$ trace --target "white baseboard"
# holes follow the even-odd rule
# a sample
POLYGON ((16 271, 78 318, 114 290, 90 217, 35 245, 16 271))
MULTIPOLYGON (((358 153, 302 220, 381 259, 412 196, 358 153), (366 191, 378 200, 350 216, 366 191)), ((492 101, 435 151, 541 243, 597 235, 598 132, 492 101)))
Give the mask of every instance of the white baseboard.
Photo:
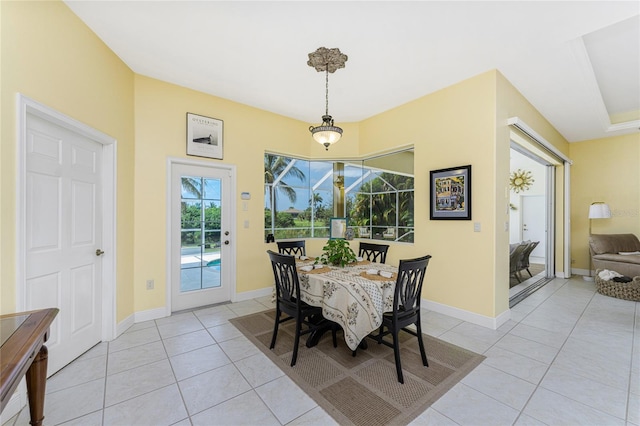
MULTIPOLYGON (((124 333, 128 328, 137 323, 163 318, 168 316, 166 307, 159 308, 156 308, 144 311, 136 312, 117 324, 116 329, 116 337, 117 337, 124 333)), ((272 287, 261 289, 239 293, 236 293, 233 301, 235 302, 253 299, 259 297, 268 296, 272 294, 272 287)))
POLYGON ((134 324, 134 314, 132 314, 116 325, 116 336, 113 338, 116 338, 122 334, 130 327, 134 324))
POLYGON ((505 323, 510 319, 511 311, 507 310, 500 314, 495 318, 489 317, 443 304, 436 302, 422 299, 421 303, 421 307, 468 322, 495 330, 505 323))
POLYGON ((136 312, 134 318, 134 322, 136 323, 163 318, 168 316, 166 307, 162 307, 160 308, 156 308, 144 311, 136 312))
POLYGON ((253 299, 259 297, 270 296, 274 290, 272 286, 266 288, 255 290, 240 293, 236 293, 234 300, 236 302, 253 299))
POLYGON ((117 324, 116 329, 116 337, 122 335, 126 330, 132 326, 137 323, 163 318, 167 316, 165 307, 161 307, 139 312, 135 312, 134 314, 130 315, 121 322, 117 324))
POLYGON ((571 271, 572 275, 578 275, 585 276, 589 276, 589 270, 577 268, 572 268, 571 271))

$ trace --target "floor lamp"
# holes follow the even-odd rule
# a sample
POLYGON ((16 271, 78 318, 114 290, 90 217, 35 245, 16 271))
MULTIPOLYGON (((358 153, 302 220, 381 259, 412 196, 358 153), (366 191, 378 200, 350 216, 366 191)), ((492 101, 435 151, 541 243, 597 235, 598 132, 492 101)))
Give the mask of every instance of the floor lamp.
MULTIPOLYGON (((592 219, 598 219, 611 218, 611 212, 609 207, 606 203, 602 202, 593 202, 589 208, 589 238, 592 233, 592 219)), ((593 281, 594 279, 592 275, 592 257, 590 249, 589 252, 589 276, 583 276, 583 279, 587 281, 593 281)))

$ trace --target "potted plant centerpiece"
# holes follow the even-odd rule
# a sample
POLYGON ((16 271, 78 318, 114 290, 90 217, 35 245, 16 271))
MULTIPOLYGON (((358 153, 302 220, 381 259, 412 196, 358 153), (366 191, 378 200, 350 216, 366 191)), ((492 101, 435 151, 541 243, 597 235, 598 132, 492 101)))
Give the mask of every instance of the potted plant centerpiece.
POLYGON ((357 260, 354 252, 347 241, 343 239, 330 239, 324 247, 322 255, 316 259, 315 263, 329 264, 331 265, 344 267, 344 266, 357 260))

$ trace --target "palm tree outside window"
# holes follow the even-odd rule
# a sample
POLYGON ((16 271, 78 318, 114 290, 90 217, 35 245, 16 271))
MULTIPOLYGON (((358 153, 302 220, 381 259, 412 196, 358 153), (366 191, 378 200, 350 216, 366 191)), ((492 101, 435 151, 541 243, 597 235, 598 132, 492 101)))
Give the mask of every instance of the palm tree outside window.
MULTIPOLYGON (((270 233, 274 234, 276 240, 289 238, 328 237, 328 223, 333 214, 333 161, 309 161, 271 154, 265 154, 265 236, 270 233)), ((356 236, 360 238, 383 239, 406 242, 413 242, 413 176, 393 173, 365 167, 353 162, 345 162, 344 173, 345 213, 351 227, 358 230, 356 236), (393 236, 390 232, 389 228, 393 229, 393 236)))

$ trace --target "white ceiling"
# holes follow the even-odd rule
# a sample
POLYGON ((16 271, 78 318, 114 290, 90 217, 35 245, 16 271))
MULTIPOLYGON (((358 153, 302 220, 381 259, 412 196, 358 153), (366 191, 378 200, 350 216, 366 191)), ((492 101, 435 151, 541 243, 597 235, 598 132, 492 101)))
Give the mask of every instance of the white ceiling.
MULTIPOLYGON (((491 69, 497 69, 571 142, 637 132, 640 120, 611 124, 609 116, 622 107, 640 112, 640 1, 557 1, 553 2, 415 1, 279 1, 65 1, 70 7, 134 72, 318 125, 325 110, 325 76, 307 65, 308 55, 319 47, 338 48, 349 57, 345 68, 329 75, 329 113, 339 123, 359 121, 491 69)), ((225 119, 222 110, 217 118, 225 119)))

